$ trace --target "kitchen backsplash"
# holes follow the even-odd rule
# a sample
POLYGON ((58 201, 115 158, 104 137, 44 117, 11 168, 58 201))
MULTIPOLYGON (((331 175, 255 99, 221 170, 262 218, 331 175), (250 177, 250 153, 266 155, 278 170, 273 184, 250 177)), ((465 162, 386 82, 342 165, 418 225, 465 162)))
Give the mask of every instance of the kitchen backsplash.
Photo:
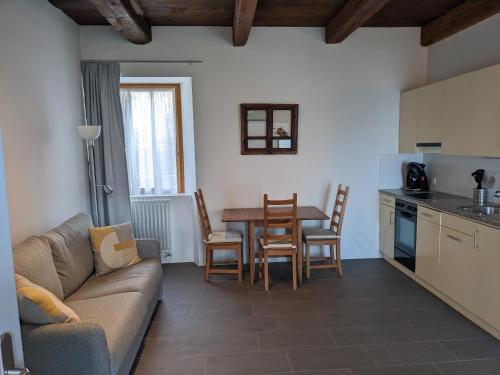
POLYGON ((472 190, 476 185, 470 173, 478 169, 485 169, 485 175, 485 183, 490 177, 494 177, 496 181, 494 185, 488 189, 488 200, 496 203, 500 203, 494 197, 494 192, 500 189, 500 159, 464 156, 457 156, 438 154, 423 154, 423 160, 426 165, 426 171, 429 181, 430 189, 469 197, 472 197, 472 190), (433 185, 433 178, 436 178, 437 184, 433 185))

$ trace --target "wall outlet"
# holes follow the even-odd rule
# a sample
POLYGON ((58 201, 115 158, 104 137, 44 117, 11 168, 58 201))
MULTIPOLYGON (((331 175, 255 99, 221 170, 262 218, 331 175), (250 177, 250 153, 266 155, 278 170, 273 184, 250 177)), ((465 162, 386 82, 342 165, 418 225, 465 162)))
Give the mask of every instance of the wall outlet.
POLYGON ((437 186, 437 177, 433 177, 432 176, 431 183, 433 186, 437 186))

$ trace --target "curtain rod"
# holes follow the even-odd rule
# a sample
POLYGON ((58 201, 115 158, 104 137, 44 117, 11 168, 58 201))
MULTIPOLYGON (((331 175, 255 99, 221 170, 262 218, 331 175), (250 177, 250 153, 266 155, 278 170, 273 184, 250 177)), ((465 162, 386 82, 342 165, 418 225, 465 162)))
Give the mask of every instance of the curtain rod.
POLYGON ((108 62, 129 63, 177 63, 181 64, 185 63, 190 64, 203 63, 203 61, 201 60, 82 60, 82 62, 108 62))

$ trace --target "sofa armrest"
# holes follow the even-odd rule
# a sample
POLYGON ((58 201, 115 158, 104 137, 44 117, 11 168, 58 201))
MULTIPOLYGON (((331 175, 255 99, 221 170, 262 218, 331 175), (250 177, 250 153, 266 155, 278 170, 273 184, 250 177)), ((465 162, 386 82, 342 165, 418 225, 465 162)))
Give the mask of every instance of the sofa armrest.
POLYGON ((64 323, 62 324, 51 324, 40 326, 23 326, 23 346, 26 365, 33 374, 42 375, 107 375, 111 375, 110 355, 108 349, 104 330, 98 324, 86 323, 64 323))
POLYGON ((138 251, 140 258, 145 259, 157 259, 161 261, 161 250, 159 241, 152 239, 137 239, 136 242, 138 251))

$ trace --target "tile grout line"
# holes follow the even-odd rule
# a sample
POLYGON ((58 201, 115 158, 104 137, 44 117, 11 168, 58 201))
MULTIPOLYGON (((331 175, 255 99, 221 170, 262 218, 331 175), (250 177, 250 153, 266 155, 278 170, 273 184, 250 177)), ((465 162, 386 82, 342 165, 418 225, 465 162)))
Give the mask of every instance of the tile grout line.
POLYGON ((289 356, 288 349, 285 349, 285 354, 287 358, 289 366, 290 366, 290 370, 293 374, 294 370, 294 369, 292 365, 291 360, 289 356))
POLYGON ((207 369, 208 357, 208 353, 204 353, 204 363, 203 374, 206 375, 207 375, 207 369))
POLYGON ((370 359, 375 365, 375 367, 380 367, 380 365, 378 363, 372 356, 369 352, 367 347, 365 345, 361 345, 361 347, 365 352, 370 359))
POLYGON ((452 355, 456 360, 456 361, 460 361, 460 357, 459 359, 458 356, 449 349, 440 341, 437 341, 442 348, 444 348, 445 351, 452 355))

